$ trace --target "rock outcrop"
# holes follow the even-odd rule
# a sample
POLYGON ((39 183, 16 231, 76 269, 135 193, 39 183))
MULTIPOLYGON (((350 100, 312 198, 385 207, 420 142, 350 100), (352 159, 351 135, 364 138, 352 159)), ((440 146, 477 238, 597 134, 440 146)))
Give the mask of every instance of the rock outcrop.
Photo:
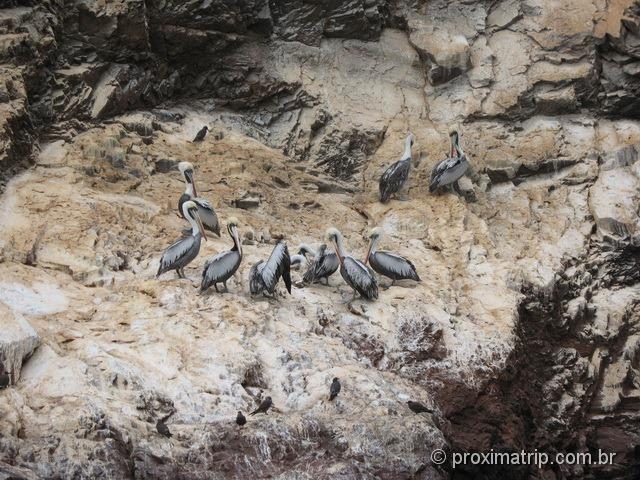
POLYGON ((637 478, 640 407, 640 124, 639 113, 640 7, 630 1, 539 0, 483 2, 357 0, 320 2, 251 0, 194 2, 147 0, 16 2, 0 12, 0 171, 0 359, 14 375, 11 388, 0 391, 0 478, 505 478, 637 478), (276 241, 319 244, 326 227, 339 226, 350 250, 360 257, 366 247, 363 235, 374 225, 386 229, 385 247, 413 260, 423 282, 382 289, 378 302, 341 303, 348 290, 337 276, 328 286, 299 286, 280 302, 250 296, 246 287, 249 265, 267 256, 276 241), (183 187, 176 167, 183 159, 195 164, 199 193, 212 201, 223 225, 231 215, 239 218, 246 257, 228 293, 196 295, 204 259, 229 247, 230 238, 210 239, 181 281, 168 274, 156 279, 158 257, 184 226, 174 210, 183 187), (615 452, 613 464, 470 466, 436 465, 429 457, 436 448, 451 451, 615 452), (464 196, 428 194, 429 169, 448 152, 448 131, 458 129, 473 169, 461 184, 464 196), (407 130, 417 136, 407 201, 377 202, 378 177, 400 154, 407 130), (275 408, 238 429, 234 421, 237 410, 252 411, 269 394, 275 408), (331 404, 326 399, 332 377, 340 377, 343 391, 331 404), (423 402, 433 413, 415 415, 405 404, 409 399, 423 402), (154 431, 157 420, 165 420, 175 436, 169 441, 154 431), (212 130, 202 143, 190 143, 204 123, 212 130))

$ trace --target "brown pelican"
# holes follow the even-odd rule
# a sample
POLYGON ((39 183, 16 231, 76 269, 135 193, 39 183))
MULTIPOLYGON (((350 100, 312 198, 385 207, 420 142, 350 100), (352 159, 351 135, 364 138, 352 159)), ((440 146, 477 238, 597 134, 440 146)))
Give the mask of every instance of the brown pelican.
POLYGON ((183 176, 186 186, 185 191, 178 200, 178 209, 184 219, 182 207, 183 203, 189 200, 193 201, 197 205, 200 218, 205 228, 220 237, 220 230, 218 218, 211 204, 206 199, 197 197, 194 176, 194 168, 192 164, 188 162, 179 162, 179 169, 183 176))
POLYGON ((185 278, 183 268, 196 258, 199 252, 201 243, 201 238, 207 239, 201 220, 199 217, 197 205, 192 201, 185 201, 182 206, 184 216, 188 220, 191 225, 191 233, 183 237, 174 243, 165 250, 162 256, 156 277, 170 270, 175 270, 180 278, 185 278))
POLYGON ((459 141, 459 134, 455 131, 450 132, 451 150, 451 156, 446 158, 437 164, 433 169, 431 175, 429 189, 430 192, 435 192, 438 188, 450 185, 459 193, 458 185, 457 181, 463 176, 469 167, 469 162, 467 157, 460 146, 459 141))
POLYGON ((199 142, 203 141, 208 131, 208 127, 209 126, 205 125, 198 131, 193 141, 194 142, 199 142))
POLYGON ((336 228, 329 228, 326 233, 327 239, 333 243, 340 265, 340 272, 343 278, 354 290, 354 299, 356 291, 364 298, 371 300, 378 298, 378 286, 373 272, 364 264, 348 254, 345 250, 341 233, 336 228))
POLYGON ((269 258, 266 262, 262 260, 253 265, 250 271, 250 290, 251 294, 257 294, 266 292, 271 295, 274 295, 278 281, 282 277, 288 292, 291 293, 290 259, 288 249, 285 242, 279 242, 274 248, 269 258))
POLYGON ((387 202, 391 196, 401 190, 408 180, 411 167, 411 148, 414 142, 414 135, 410 132, 405 141, 405 150, 400 160, 389 166, 380 178, 379 185, 380 201, 383 203, 387 202))
POLYGON ((231 250, 220 253, 209 259, 205 262, 200 291, 204 291, 213 285, 216 291, 219 292, 217 285, 219 283, 223 283, 226 292, 227 289, 226 281, 234 275, 238 268, 242 260, 242 247, 237 230, 238 220, 232 217, 228 222, 227 229, 229 234, 233 240, 234 244, 231 250))
POLYGON ((364 263, 369 263, 374 271, 381 275, 391 278, 394 284, 396 280, 403 280, 407 279, 421 281, 412 262, 402 256, 386 251, 377 251, 376 248, 378 243, 381 238, 383 233, 381 228, 374 228, 369 235, 370 241, 369 249, 366 257, 364 263))
POLYGON ((324 278, 327 285, 328 285, 328 277, 337 271, 340 266, 340 263, 338 257, 335 253, 326 251, 327 247, 326 244, 322 244, 316 253, 311 247, 302 244, 299 251, 304 251, 305 254, 313 255, 314 259, 303 276, 303 282, 309 284, 319 282, 324 278))

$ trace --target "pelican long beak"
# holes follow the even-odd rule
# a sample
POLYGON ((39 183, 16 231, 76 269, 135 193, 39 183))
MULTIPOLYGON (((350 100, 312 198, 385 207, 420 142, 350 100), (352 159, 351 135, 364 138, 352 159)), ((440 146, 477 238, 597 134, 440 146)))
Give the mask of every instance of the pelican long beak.
POLYGON ((370 240, 368 251, 364 260, 364 261, 365 266, 368 262, 372 251, 373 243, 373 239, 370 240))
POLYGON ((233 226, 232 229, 232 234, 234 241, 237 246, 239 252, 241 253, 242 244, 241 243, 239 238, 238 233, 237 227, 233 226))
POLYGON ((202 222, 198 213, 196 211, 195 218, 197 223, 200 229, 201 234, 204 240, 207 241, 208 241, 208 239, 204 228, 202 222))
POLYGON ((331 241, 333 245, 335 251, 341 265, 343 262, 343 257, 341 256, 338 248, 337 239, 331 239, 331 241))

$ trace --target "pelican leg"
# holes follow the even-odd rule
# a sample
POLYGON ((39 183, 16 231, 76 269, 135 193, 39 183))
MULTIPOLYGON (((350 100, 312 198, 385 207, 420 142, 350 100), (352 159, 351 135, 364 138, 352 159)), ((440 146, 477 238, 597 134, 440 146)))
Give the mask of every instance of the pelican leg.
POLYGON ((178 276, 178 278, 184 278, 184 275, 180 268, 176 269, 176 272, 178 276))
POLYGON ((462 193, 459 187, 458 181, 456 181, 452 183, 452 188, 458 196, 462 195, 462 193))
MULTIPOLYGON (((329 282, 328 277, 324 277, 325 282, 324 285, 329 286, 329 282)), ((322 283, 321 281, 320 283, 322 283)))
POLYGON ((230 290, 228 290, 228 285, 227 287, 226 281, 223 282, 224 288, 224 292, 222 293, 226 293, 230 290))
POLYGON ((214 286, 216 293, 219 293, 219 290, 218 289, 217 284, 214 283, 214 286))
POLYGON ((355 291, 353 291, 350 299, 349 299, 340 303, 345 304, 350 308, 350 307, 352 303, 356 298, 356 294, 355 291))

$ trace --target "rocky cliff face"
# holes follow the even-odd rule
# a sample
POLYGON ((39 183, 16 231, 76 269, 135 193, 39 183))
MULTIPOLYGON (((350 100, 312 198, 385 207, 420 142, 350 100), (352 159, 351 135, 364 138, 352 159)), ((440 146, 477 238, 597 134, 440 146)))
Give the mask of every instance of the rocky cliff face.
POLYGON ((638 478, 640 442, 640 5, 631 1, 537 0, 489 2, 385 0, 307 1, 99 1, 49 0, 42 2, 12 1, 0 13, 0 225, 0 357, 14 385, 0 392, 0 478, 464 478, 563 479, 638 478), (424 281, 383 290, 377 302, 340 303, 348 288, 336 277, 326 286, 298 288, 279 302, 249 296, 247 270, 283 237, 290 246, 318 242, 332 224, 343 230, 349 249, 361 257, 368 229, 379 224, 388 233, 383 247, 410 257, 424 281), (183 186, 175 165, 185 159, 196 165, 200 193, 211 200, 222 220, 238 216, 246 254, 230 293, 197 295, 196 287, 205 258, 229 247, 229 237, 211 239, 187 270, 189 279, 155 278, 159 256, 184 226, 174 210, 183 186), (613 452, 614 464, 503 467, 434 465, 429 456, 437 448, 453 451, 613 452), (459 130, 474 171, 461 182, 463 196, 428 194, 429 169, 447 152, 447 133, 459 130), (377 203, 377 180, 386 166, 399 158, 407 131, 417 135, 408 200, 377 203), (266 394, 274 399, 275 410, 239 429, 233 421, 237 410, 251 411, 266 394), (431 407, 434 413, 415 415, 404 405, 411 398, 431 407), (336 402, 327 402, 329 384, 336 375, 344 386, 336 402), (170 441, 156 434, 155 422, 164 417, 175 436, 170 441), (213 127, 203 144, 189 142, 204 123, 213 127))

